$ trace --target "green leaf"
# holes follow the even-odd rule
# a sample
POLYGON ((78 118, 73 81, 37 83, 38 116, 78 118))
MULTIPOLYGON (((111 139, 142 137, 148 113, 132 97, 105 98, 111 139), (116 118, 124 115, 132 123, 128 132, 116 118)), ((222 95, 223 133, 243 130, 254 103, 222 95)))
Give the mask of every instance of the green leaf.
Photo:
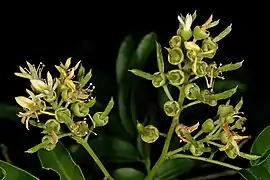
POLYGON ((152 32, 144 36, 137 47, 137 48, 133 55, 130 66, 128 67, 133 68, 135 68, 133 67, 139 68, 144 66, 146 61, 149 57, 149 56, 153 51, 155 48, 155 41, 156 37, 155 33, 152 32))
POLYGON ((117 59, 116 60, 116 73, 117 83, 120 84, 124 78, 127 71, 129 67, 130 60, 133 54, 135 47, 135 43, 132 37, 131 36, 127 36, 123 41, 119 50, 117 59))
POLYGON ((122 124, 126 131, 131 137, 135 137, 137 133, 136 130, 136 122, 133 122, 131 117, 130 114, 130 109, 128 109, 129 105, 130 105, 128 99, 129 99, 129 95, 130 91, 129 85, 125 84, 124 84, 118 88, 118 111, 121 119, 120 119, 122 124))
POLYGON ((0 175, 0 179, 7 180, 37 180, 39 179, 28 172, 15 166, 8 163, 4 161, 0 160, 0 167, 1 171, 0 175))
POLYGON ((145 79, 150 80, 154 79, 153 78, 153 75, 143 71, 136 69, 131 69, 133 70, 128 70, 131 72, 137 76, 138 76, 145 79))
POLYGON ((254 142, 251 148, 251 154, 258 155, 262 156, 261 157, 260 159, 252 161, 250 161, 252 166, 250 168, 240 171, 240 174, 245 178, 249 180, 255 180, 259 179, 262 180, 266 180, 270 179, 270 144, 269 140, 270 134, 270 126, 268 126, 261 132, 254 142))
POLYGON ((6 103, 0 103, 0 119, 8 119, 14 121, 14 122, 19 120, 17 116, 15 115, 18 114, 19 111, 21 111, 21 108, 17 106, 10 105, 6 103))
POLYGON ((103 161, 114 162, 112 163, 123 162, 136 162, 139 158, 139 154, 136 148, 130 143, 126 141, 119 139, 115 137, 105 136, 99 135, 98 137, 90 140, 90 144, 91 146, 97 154, 103 161))
POLYGON ((188 159, 172 159, 164 162, 165 163, 161 165, 157 172, 155 176, 155 180, 170 180, 188 172, 195 166, 195 161, 188 159))
POLYGON ((232 28, 232 26, 231 28, 232 24, 230 25, 218 35, 213 39, 213 42, 217 42, 223 39, 224 38, 231 32, 232 28))
MULTIPOLYGON (((269 156, 270 147, 270 143, 269 139, 270 135, 270 126, 268 126, 260 133, 252 145, 250 154, 261 155, 262 157, 262 158, 255 161, 251 161, 251 165, 258 165, 264 162, 262 160, 266 161, 265 157, 267 156, 269 156)), ((269 159, 269 165, 270 163, 270 158, 268 157, 269 159)))
POLYGON ((232 63, 224 65, 219 68, 220 71, 223 72, 233 71, 238 69, 242 67, 244 60, 243 61, 236 63, 232 64, 232 63))
POLYGON ((164 62, 163 58, 161 45, 157 42, 156 43, 156 47, 157 61, 159 72, 164 72, 164 62))
POLYGON ((141 172, 135 169, 131 168, 121 168, 119 169, 118 169, 113 172, 113 176, 115 179, 116 180, 143 180, 145 175, 141 172))
POLYGON ((56 147, 52 151, 48 151, 44 149, 39 150, 38 152, 38 156, 41 163, 42 167, 43 168, 47 170, 52 170, 56 172, 60 177, 60 180, 75 180, 73 179, 79 180, 83 180, 85 179, 83 174, 80 168, 73 160, 70 154, 64 146, 59 142, 56 147))
POLYGON ((236 86, 236 87, 225 91, 220 93, 214 94, 213 97, 215 100, 221 100, 230 98, 232 95, 236 93, 238 86, 236 86))

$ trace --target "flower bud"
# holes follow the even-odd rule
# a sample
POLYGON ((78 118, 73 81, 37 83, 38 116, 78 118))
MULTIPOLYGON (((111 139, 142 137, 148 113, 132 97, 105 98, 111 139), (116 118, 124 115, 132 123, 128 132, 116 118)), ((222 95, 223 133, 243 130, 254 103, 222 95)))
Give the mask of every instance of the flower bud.
POLYGON ((137 126, 136 126, 139 133, 142 134, 144 131, 144 127, 141 123, 137 123, 137 126))
POLYGON ((58 122, 54 119, 50 119, 46 121, 45 126, 45 130, 48 132, 54 131, 56 133, 60 131, 61 126, 59 122, 58 122))
POLYGON ((86 103, 82 102, 78 102, 76 103, 75 103, 71 105, 71 109, 75 116, 80 117, 84 117, 88 115, 89 113, 89 108, 88 108, 86 103))
POLYGON ((218 111, 218 115, 220 115, 222 117, 226 117, 234 113, 234 109, 232 105, 227 105, 221 104, 220 106, 219 104, 218 111))
POLYGON ((217 104, 217 100, 215 99, 214 98, 210 91, 206 89, 204 90, 202 90, 200 94, 200 101, 211 106, 216 106, 217 104))
POLYGON ((227 116, 225 121, 229 124, 233 123, 235 119, 234 118, 232 115, 228 115, 230 116, 227 116))
POLYGON ((184 59, 184 55, 181 49, 177 47, 176 47, 172 49, 167 48, 167 49, 169 53, 168 59, 169 63, 173 65, 177 65, 181 63, 184 59))
POLYGON ((204 144, 201 142, 197 142, 198 146, 197 148, 192 144, 191 143, 189 149, 191 153, 195 156, 201 156, 204 152, 200 149, 203 148, 204 148, 204 144))
POLYGON ((218 48, 218 47, 217 43, 213 42, 211 38, 206 38, 208 39, 203 40, 202 44, 202 48, 203 52, 199 53, 199 55, 200 57, 212 59, 215 55, 218 48))
POLYGON ((182 29, 180 32, 180 36, 182 37, 183 41, 185 41, 189 40, 192 36, 192 30, 190 29, 184 30, 186 29, 182 29))
POLYGON ((89 131, 88 124, 84 121, 79 121, 75 123, 70 126, 70 128, 71 132, 75 134, 76 136, 83 137, 87 135, 89 131))
POLYGON ((167 77, 170 83, 171 84, 175 86, 176 86, 180 85, 184 83, 185 77, 184 72, 182 70, 176 69, 177 70, 172 70, 167 73, 167 77))
POLYGON ((229 147, 231 148, 228 148, 225 152, 230 159, 235 159, 237 157, 237 153, 234 147, 232 146, 229 147))
POLYGON ((189 83, 191 84, 187 84, 184 89, 185 94, 187 98, 187 99, 192 100, 193 100, 197 99, 200 95, 200 88, 194 83, 189 83))
POLYGON ((169 42, 171 48, 175 48, 176 47, 180 48, 181 44, 181 37, 179 36, 173 36, 169 42))
POLYGON ((73 124, 72 118, 71 117, 71 113, 69 109, 65 108, 60 108, 55 111, 55 116, 56 120, 60 123, 73 124))
POLYGON ((95 122, 95 126, 100 127, 100 126, 104 126, 108 123, 109 119, 109 117, 108 116, 104 117, 102 117, 102 113, 104 112, 98 112, 94 114, 93 118, 94 124, 95 122))
POLYGON ((202 40, 207 38, 208 36, 209 38, 209 32, 207 32, 203 29, 202 29, 198 26, 197 25, 194 29, 193 33, 193 37, 197 40, 202 40))
POLYGON ((139 134, 141 134, 141 138, 144 142, 148 143, 152 143, 156 141, 159 137, 159 132, 157 128, 152 125, 148 125, 143 128, 143 132, 141 133, 139 134))
POLYGON ((166 78, 165 74, 160 72, 157 72, 153 74, 153 78, 152 83, 154 87, 158 88, 164 86, 166 83, 166 78))
POLYGON ((42 142, 44 145, 44 147, 43 148, 47 150, 48 151, 49 151, 53 150, 56 146, 56 144, 53 138, 52 137, 52 136, 47 135, 42 138, 42 142))
POLYGON ((192 41, 189 42, 185 42, 184 44, 186 49, 189 50, 193 51, 197 53, 202 49, 194 42, 192 41))
POLYGON ((202 125, 202 129, 204 132, 209 133, 214 129, 214 123, 212 119, 207 119, 202 125))
POLYGON ((174 116, 180 111, 180 106, 178 102, 176 101, 175 101, 169 100, 171 101, 167 101, 164 105, 164 110, 167 116, 173 117, 174 116))
POLYGON ((224 131, 222 131, 219 136, 222 143, 225 144, 228 142, 229 138, 228 134, 224 131))

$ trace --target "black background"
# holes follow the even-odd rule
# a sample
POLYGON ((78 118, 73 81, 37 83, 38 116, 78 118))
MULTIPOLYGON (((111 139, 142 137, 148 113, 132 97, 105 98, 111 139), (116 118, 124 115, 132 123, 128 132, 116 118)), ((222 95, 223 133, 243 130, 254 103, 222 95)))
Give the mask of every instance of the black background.
MULTIPOLYGON (((120 44, 125 36, 131 34, 140 37, 147 33, 152 31, 156 33, 159 42, 166 46, 169 39, 175 32, 178 27, 177 16, 180 12, 184 15, 197 9, 198 22, 203 22, 213 13, 215 19, 221 19, 220 24, 216 29, 216 34, 232 23, 232 31, 229 36, 220 42, 218 56, 222 62, 234 62, 245 59, 242 72, 232 77, 247 84, 247 91, 243 94, 245 102, 244 110, 249 120, 248 125, 249 130, 255 137, 269 122, 269 108, 268 104, 269 96, 268 90, 269 74, 268 60, 269 48, 268 41, 269 37, 268 16, 266 5, 259 2, 239 2, 217 1, 213 3, 205 1, 203 5, 199 5, 192 1, 185 1, 147 2, 124 1, 120 3, 90 2, 80 6, 70 4, 46 5, 41 3, 37 6, 33 4, 2 6, 1 14, 1 64, 0 68, 1 82, 1 101, 15 104, 14 97, 22 94, 26 90, 25 81, 14 76, 14 72, 18 70, 18 65, 24 65, 26 60, 36 64, 41 61, 51 66, 65 60, 68 57, 72 57, 75 61, 82 60, 85 65, 111 76, 115 76, 115 61, 120 44)), ((24 130, 21 125, 15 126, 5 122, 1 124, 0 141, 10 146, 11 159, 16 160, 18 165, 23 165, 26 169, 31 167, 31 163, 26 163, 28 155, 21 156, 26 147, 27 142, 34 134, 29 132, 23 133, 26 137, 15 137, 24 130)))

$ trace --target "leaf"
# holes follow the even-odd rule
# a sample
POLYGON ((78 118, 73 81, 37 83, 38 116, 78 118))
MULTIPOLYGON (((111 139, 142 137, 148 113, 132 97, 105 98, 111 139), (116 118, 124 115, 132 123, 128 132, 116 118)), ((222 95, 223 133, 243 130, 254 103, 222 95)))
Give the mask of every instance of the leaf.
POLYGON ((152 32, 150 33, 145 35, 142 39, 137 47, 137 48, 133 55, 130 66, 128 67, 133 68, 139 68, 144 66, 146 61, 149 57, 149 56, 153 51, 155 48, 155 44, 156 34, 152 32))
POLYGON ((157 61, 159 72, 164 72, 164 62, 162 52, 161 46, 157 41, 156 43, 156 47, 157 61))
POLYGON ((195 161, 188 159, 172 159, 164 162, 163 165, 161 165, 156 174, 154 179, 157 180, 170 180, 188 172, 195 166, 195 161))
POLYGON ((232 64, 232 63, 221 66, 219 69, 221 72, 226 72, 236 70, 242 67, 244 60, 243 61, 232 64))
POLYGON ((231 28, 232 24, 230 25, 218 35, 213 39, 213 42, 217 42, 223 39, 224 38, 231 32, 232 28, 232 26, 231 28))
POLYGON ((75 180, 73 179, 79 180, 83 180, 85 179, 83 174, 80 168, 73 160, 70 154, 64 146, 59 142, 55 148, 52 151, 48 151, 44 149, 39 150, 38 152, 38 156, 41 163, 42 167, 43 168, 47 170, 52 170, 56 172, 60 177, 60 180, 75 180))
POLYGON ((153 79, 153 75, 137 69, 133 69, 128 71, 132 72, 134 75, 135 75, 148 80, 152 80, 153 79))
POLYGON ((19 168, 4 161, 0 160, 0 167, 1 171, 0 175, 0 179, 7 180, 39 180, 39 179, 28 172, 24 170, 19 168))
POLYGON ((117 180, 143 180, 145 175, 141 172, 135 169, 131 168, 122 168, 115 170, 113 173, 113 177, 117 180))
POLYGON ((250 168, 240 171, 240 174, 244 177, 249 180, 255 180, 259 179, 262 180, 266 180, 270 179, 270 144, 269 140, 270 134, 270 126, 268 126, 260 133, 254 142, 251 148, 251 154, 258 155, 262 156, 261 157, 260 159, 254 161, 250 161, 252 166, 250 168))
POLYGON ((119 50, 117 59, 116 60, 116 73, 117 83, 120 84, 124 78, 124 77, 127 72, 129 65, 130 62, 129 61, 131 58, 133 54, 133 52, 135 48, 135 43, 132 37, 131 36, 127 36, 123 41, 121 45, 119 50))
POLYGON ((0 103, 0 119, 8 119, 14 121, 18 121, 18 119, 16 115, 16 113, 17 115, 20 110, 21 112, 21 108, 17 106, 10 105, 6 103, 0 103))
POLYGON ((246 91, 246 85, 238 81, 232 80, 217 80, 215 83, 215 91, 220 92, 225 90, 230 89, 234 87, 238 86, 237 90, 240 92, 242 92, 246 91))
MULTIPOLYGON (((270 143, 269 139, 270 135, 270 126, 268 126, 260 133, 252 145, 250 154, 261 155, 263 159, 264 158, 270 154, 264 154, 268 152, 269 152, 270 148, 270 143)), ((255 161, 251 161, 251 165, 260 165, 258 164, 263 163, 262 159, 259 159, 255 161)), ((269 158, 269 162, 270 164, 270 160, 269 158)))
POLYGON ((126 131, 130 136, 135 137, 137 133, 136 130, 135 126, 135 122, 133 122, 131 117, 130 114, 130 109, 128 109, 129 105, 128 101, 130 90, 129 86, 126 84, 124 84, 118 88, 118 110, 121 120, 121 122, 126 131))
POLYGON ((90 140, 90 144, 91 146, 97 154, 103 161, 107 161, 115 163, 120 162, 135 162, 139 159, 139 155, 137 150, 132 144, 127 141, 122 140, 115 137, 112 137, 99 135, 98 137, 90 140))
POLYGON ((215 100, 221 100, 229 98, 234 94, 236 93, 238 86, 236 86, 236 87, 225 91, 220 93, 214 94, 213 97, 215 100))

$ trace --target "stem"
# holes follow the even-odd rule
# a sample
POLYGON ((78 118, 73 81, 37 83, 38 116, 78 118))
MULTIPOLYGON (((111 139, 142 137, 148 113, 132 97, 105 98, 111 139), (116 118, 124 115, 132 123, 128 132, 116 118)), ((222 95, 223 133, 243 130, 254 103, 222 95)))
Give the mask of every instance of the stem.
POLYGON ((74 136, 73 139, 74 139, 85 148, 85 149, 94 160, 95 162, 103 173, 106 179, 107 178, 109 180, 113 180, 113 179, 102 163, 93 150, 85 140, 79 137, 74 136))
POLYGON ((171 159, 180 158, 184 158, 197 160, 204 161, 206 162, 215 164, 223 166, 229 168, 233 169, 237 171, 243 170, 242 169, 242 168, 229 164, 222 162, 214 160, 213 160, 206 158, 202 157, 198 157, 190 155, 182 154, 176 154, 170 157, 171 159))
MULTIPOLYGON (((180 91, 178 102, 180 105, 181 109, 176 116, 173 117, 173 120, 170 127, 168 132, 166 138, 163 148, 162 152, 158 160, 152 169, 148 174, 145 180, 152 180, 156 172, 162 163, 166 160, 167 156, 167 152, 168 152, 171 140, 176 126, 178 124, 180 115, 182 110, 182 106, 184 101, 185 95, 183 89, 183 87, 179 87, 180 91)), ((168 88, 164 88, 165 94, 167 89, 168 88)), ((168 97, 169 99, 171 98, 169 97, 168 97)))
POLYGON ((167 96, 169 99, 169 100, 173 100, 173 99, 170 93, 167 85, 163 86, 164 91, 167 96))
POLYGON ((190 103, 183 106, 183 109, 187 108, 194 105, 201 103, 200 101, 194 101, 190 103))
POLYGON ((152 169, 148 174, 146 178, 144 179, 147 180, 152 180, 155 174, 159 167, 166 159, 167 158, 165 158, 168 151, 171 139, 175 128, 178 123, 179 115, 175 117, 174 116, 173 121, 170 127, 170 128, 166 137, 165 143, 163 147, 162 153, 161 153, 160 157, 152 169))

